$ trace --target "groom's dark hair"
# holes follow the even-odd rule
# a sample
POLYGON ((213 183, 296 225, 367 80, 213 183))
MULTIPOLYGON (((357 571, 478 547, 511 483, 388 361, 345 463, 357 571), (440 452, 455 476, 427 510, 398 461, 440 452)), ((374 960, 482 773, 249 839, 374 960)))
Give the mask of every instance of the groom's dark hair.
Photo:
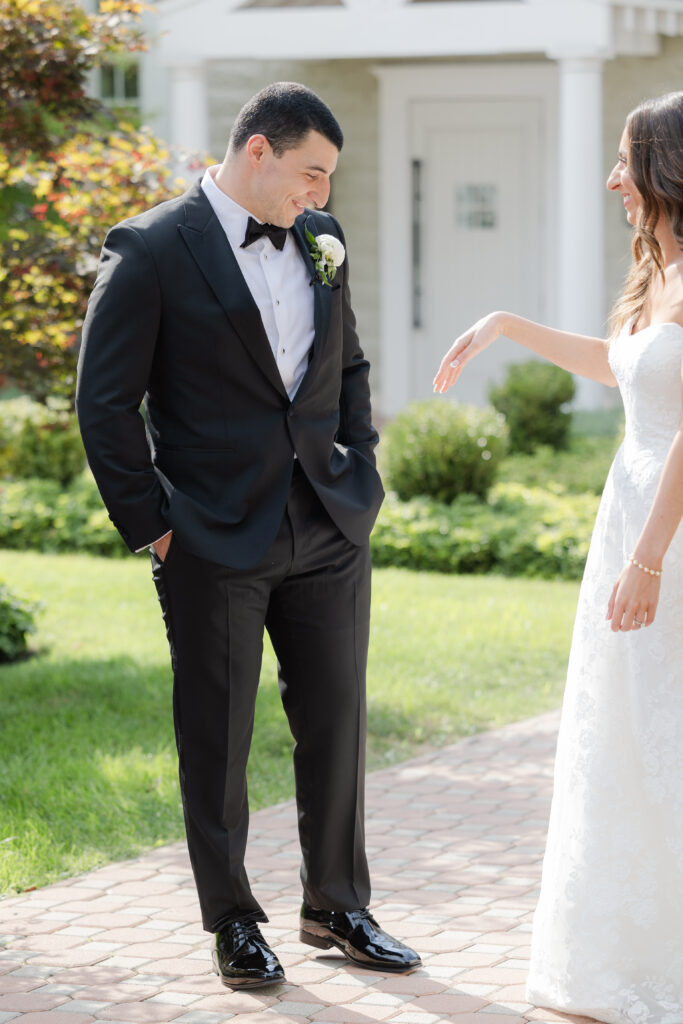
POLYGON ((278 82, 267 86, 248 101, 238 114, 230 133, 229 150, 238 152, 254 134, 264 135, 276 156, 280 156, 284 151, 297 147, 310 130, 318 132, 341 151, 344 140, 342 130, 330 109, 313 91, 298 83, 290 82, 278 82))

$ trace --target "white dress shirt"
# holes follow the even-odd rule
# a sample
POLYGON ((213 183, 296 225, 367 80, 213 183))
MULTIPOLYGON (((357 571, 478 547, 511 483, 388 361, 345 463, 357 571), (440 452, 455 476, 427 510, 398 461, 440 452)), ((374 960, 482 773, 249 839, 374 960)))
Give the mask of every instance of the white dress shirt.
POLYGON ((245 248, 241 248, 250 214, 215 185, 214 177, 219 167, 213 166, 205 172, 201 185, 228 239, 240 268, 257 306, 285 388, 291 401, 295 395, 307 368, 314 335, 314 293, 310 284, 313 267, 307 267, 290 230, 282 251, 278 250, 266 236, 245 248))

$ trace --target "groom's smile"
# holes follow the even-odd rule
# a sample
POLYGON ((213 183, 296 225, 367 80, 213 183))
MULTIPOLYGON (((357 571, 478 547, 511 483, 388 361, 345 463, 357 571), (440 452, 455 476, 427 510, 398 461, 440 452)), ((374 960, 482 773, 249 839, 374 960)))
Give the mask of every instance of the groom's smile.
POLYGON ((322 209, 329 199, 330 187, 330 178, 337 166, 338 150, 330 141, 316 131, 311 130, 298 147, 288 149, 277 155, 265 138, 257 144, 258 136, 249 141, 254 144, 252 158, 258 168, 255 199, 260 209, 253 212, 262 220, 286 228, 292 227, 296 218, 308 209, 322 209))

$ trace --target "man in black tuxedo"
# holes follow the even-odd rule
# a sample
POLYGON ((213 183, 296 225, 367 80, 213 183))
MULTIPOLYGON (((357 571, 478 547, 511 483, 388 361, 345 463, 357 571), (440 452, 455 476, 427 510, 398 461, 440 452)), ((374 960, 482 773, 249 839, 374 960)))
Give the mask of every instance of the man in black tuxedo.
POLYGON ((300 923, 300 939, 319 948, 339 947, 353 962, 382 971, 411 971, 421 964, 419 955, 382 931, 367 909, 371 890, 364 843, 365 676, 369 629, 370 583, 369 535, 384 494, 372 454, 378 438, 371 422, 367 364, 356 334, 341 227, 322 212, 344 138, 333 114, 315 94, 297 83, 278 83, 257 94, 236 117, 225 159, 184 195, 114 227, 107 235, 83 330, 76 405, 88 459, 113 522, 133 552, 151 547, 153 573, 166 625, 174 673, 174 715, 187 838, 205 928, 215 934, 214 968, 229 987, 264 985, 283 980, 282 967, 257 926, 267 918, 251 892, 244 866, 248 821, 246 773, 265 626, 277 653, 282 700, 296 744, 294 758, 304 897, 300 923), (138 409, 145 398, 146 428, 138 409))

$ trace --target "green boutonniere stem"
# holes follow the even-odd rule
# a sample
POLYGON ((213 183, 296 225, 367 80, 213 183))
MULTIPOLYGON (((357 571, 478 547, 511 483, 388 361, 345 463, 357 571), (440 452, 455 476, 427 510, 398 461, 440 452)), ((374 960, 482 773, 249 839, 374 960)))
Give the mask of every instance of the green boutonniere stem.
POLYGON ((314 235, 307 228, 305 232, 307 240, 309 244, 309 249, 316 271, 319 280, 325 285, 330 286, 336 274, 337 269, 333 262, 328 262, 325 257, 314 235))

